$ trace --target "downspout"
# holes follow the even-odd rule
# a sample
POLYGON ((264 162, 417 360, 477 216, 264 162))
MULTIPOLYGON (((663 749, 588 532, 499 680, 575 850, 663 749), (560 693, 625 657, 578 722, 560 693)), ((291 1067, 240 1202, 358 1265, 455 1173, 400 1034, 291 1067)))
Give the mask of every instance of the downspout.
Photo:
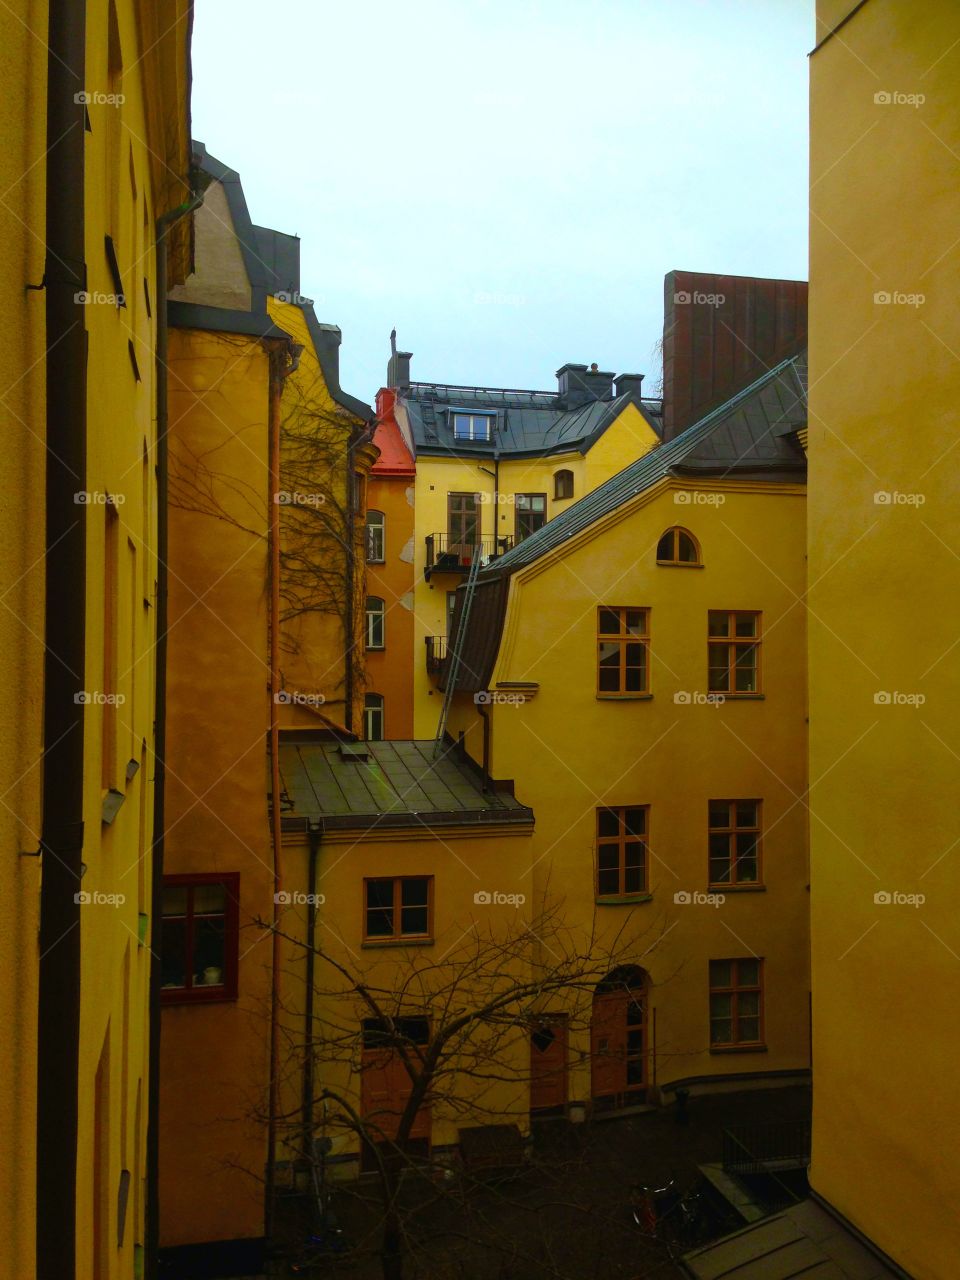
POLYGON ((152 1280, 157 1276, 159 1241, 159 1140, 161 1013, 160 992, 162 983, 161 962, 162 901, 165 827, 165 769, 168 605, 168 333, 168 256, 166 236, 172 226, 203 203, 203 191, 196 191, 198 175, 191 175, 194 192, 190 199, 157 219, 155 230, 156 281, 156 435, 157 551, 155 617, 156 653, 154 743, 154 794, 151 863, 149 1075, 148 1079, 146 1229, 145 1277, 152 1280))
POLYGON ((302 1096, 303 1155, 305 1160, 312 1161, 314 1077, 314 1033, 313 1029, 314 1011, 315 956, 314 951, 317 919, 317 876, 321 826, 320 821, 311 821, 308 826, 309 851, 305 988, 304 1061, 302 1096))
POLYGON ((76 98, 85 85, 85 4, 78 0, 50 0, 48 29, 45 301, 46 381, 45 636, 37 1075, 36 1280, 73 1280, 76 1274, 76 1205, 78 1148, 81 942, 80 905, 76 899, 83 869, 84 704, 75 697, 85 686, 86 507, 73 498, 86 487, 87 419, 87 334, 75 294, 86 289, 84 195, 84 107, 76 98))

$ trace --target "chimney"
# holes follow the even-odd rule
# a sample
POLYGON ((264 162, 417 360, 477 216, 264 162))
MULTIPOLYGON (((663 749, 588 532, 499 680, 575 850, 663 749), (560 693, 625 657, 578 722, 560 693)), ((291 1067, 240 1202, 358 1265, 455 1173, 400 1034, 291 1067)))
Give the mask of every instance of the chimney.
POLYGON ((391 352, 387 372, 387 386, 391 388, 407 388, 410 383, 410 363, 413 353, 398 351, 396 345, 396 330, 393 329, 390 336, 391 352))
POLYGON ((615 393, 616 397, 631 393, 639 399, 642 394, 642 383, 645 375, 623 373, 614 380, 615 393))
POLYGON ((759 378, 767 369, 805 349, 807 341, 807 282, 675 271, 665 275, 663 347, 663 440, 668 441, 759 378))
POLYGON ((571 409, 599 400, 608 400, 613 398, 613 373, 600 371, 597 364, 593 363, 588 370, 587 365, 567 363, 557 371, 558 387, 558 394, 562 408, 571 409))

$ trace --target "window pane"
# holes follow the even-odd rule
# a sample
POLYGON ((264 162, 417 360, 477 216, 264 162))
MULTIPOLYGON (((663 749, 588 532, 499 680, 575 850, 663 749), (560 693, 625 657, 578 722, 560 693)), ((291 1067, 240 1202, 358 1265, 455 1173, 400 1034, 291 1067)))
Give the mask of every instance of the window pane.
POLYGON ((221 916, 200 918, 195 921, 194 946, 194 984, 202 986, 222 986, 224 981, 225 949, 225 919, 221 916))
POLYGON ((406 878, 401 881, 401 905, 406 906, 425 906, 428 901, 428 880, 424 878, 406 878))
POLYGON ((711 828, 726 827, 729 825, 729 811, 730 807, 727 801, 709 801, 709 824, 711 828))
POLYGON ((661 561, 671 561, 674 559, 673 550, 673 532, 669 531, 661 537, 657 547, 657 559, 661 561))
POLYGON ((601 896, 616 895, 620 893, 619 880, 619 873, 616 871, 600 870, 598 873, 598 891, 601 896))
POLYGON ((193 890, 193 909, 195 915, 214 913, 222 914, 225 910, 226 898, 225 888, 222 884, 196 885, 193 890))
POLYGON ((366 882, 367 901, 368 907, 392 907, 393 899, 393 880, 388 878, 371 879, 366 882))
POLYGON ((187 908, 187 897, 188 891, 186 887, 164 887, 162 898, 162 913, 164 917, 185 916, 187 908))
POLYGON ((741 827, 753 827, 757 825, 757 802, 753 801, 738 801, 736 805, 737 825, 741 827))
POLYGON ((748 1018, 740 1018, 739 1023, 739 1041, 745 1043, 753 1043, 759 1041, 759 1018, 752 1017, 748 1018))
POLYGON ((643 668, 634 666, 628 668, 625 674, 625 678, 624 691, 629 692, 640 693, 645 691, 645 672, 643 668))
POLYGON ((598 650, 600 666, 605 667, 619 668, 621 647, 617 642, 600 641, 598 650))
POLYGON ((746 614, 737 614, 735 622, 735 634, 738 636, 755 636, 757 633, 757 619, 756 615, 746 614))
POLYGON ((724 1019, 711 1020, 711 1044, 730 1044, 732 1041, 732 1021, 724 1019))
POLYGON ((729 617, 727 613, 719 611, 708 611, 708 634, 712 636, 724 636, 728 635, 729 617))
MULTIPOLYGON (((174 987, 181 988, 186 987, 186 922, 184 918, 174 919, 167 915, 165 901, 164 906, 164 920, 162 932, 162 950, 161 955, 162 977, 162 986, 166 988, 174 987)), ((164 890, 164 899, 171 892, 185 894, 184 890, 164 890)))
POLYGON ((627 632, 633 635, 644 635, 646 631, 646 610, 626 610, 626 628, 627 632))
POLYGON ((598 847, 598 867, 602 870, 615 870, 619 868, 619 846, 616 844, 600 844, 598 847))
POLYGON ((640 893, 644 891, 644 872, 642 866, 632 866, 627 865, 624 874, 624 892, 627 894, 640 893))
POLYGON ((760 964, 759 960, 753 959, 737 961, 738 981, 738 986, 754 986, 759 985, 759 972, 760 964))
POLYGON ((696 563, 697 559, 696 547, 691 537, 682 531, 678 533, 678 561, 685 563, 696 563))
POLYGON ((732 1018, 733 1008, 733 996, 729 994, 712 994, 710 1000, 711 1017, 723 1019, 728 1018, 732 1018))
POLYGON ((401 910, 401 933, 405 935, 426 935, 428 928, 428 910, 425 906, 403 906, 401 910))
POLYGON ((600 670, 599 677, 598 688, 600 692, 620 692, 620 686, 619 665, 615 668, 604 667, 600 670))
POLYGON ((711 654, 712 661, 708 673, 708 690, 712 692, 725 692, 729 691, 729 675, 726 665, 721 666, 715 665, 716 661, 711 654))
POLYGON ((394 932, 393 923, 393 907, 385 909, 375 908, 369 908, 367 912, 367 934, 371 937, 392 937, 394 932))
POLYGON ((599 633, 604 635, 619 634, 620 630, 620 619, 619 615, 615 610, 607 609, 599 609, 599 633))
POLYGON ((717 859, 711 858, 709 862, 709 878, 711 884, 722 884, 729 883, 730 879, 730 864, 729 859, 725 858, 721 860, 717 859))
POLYGON ((597 829, 600 836, 618 836, 620 829, 620 821, 618 811, 608 808, 603 808, 598 810, 597 821, 598 825, 597 829))
POLYGON ((760 997, 759 992, 741 992, 738 997, 738 1013, 741 1019, 748 1016, 753 1017, 759 1016, 760 1008, 760 997))
POLYGON ((710 961, 710 981, 711 987, 728 987, 732 985, 732 969, 731 962, 726 960, 710 961))
POLYGON ((646 828, 646 810, 642 807, 629 807, 624 812, 624 823, 625 829, 628 835, 644 835, 646 828))

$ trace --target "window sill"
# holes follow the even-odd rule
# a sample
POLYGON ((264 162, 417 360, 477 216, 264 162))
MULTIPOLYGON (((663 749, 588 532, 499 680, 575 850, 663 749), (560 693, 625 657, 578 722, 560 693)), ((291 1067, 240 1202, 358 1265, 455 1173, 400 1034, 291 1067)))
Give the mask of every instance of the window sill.
POLYGON ((709 892, 732 893, 766 892, 767 886, 761 883, 743 883, 739 884, 709 884, 709 892))
POLYGON ((368 559, 364 562, 368 565, 383 565, 386 563, 385 559, 368 559))
POLYGON ((736 693, 712 690, 708 693, 714 696, 723 698, 724 702, 761 700, 765 700, 765 694, 761 692, 757 693, 747 692, 736 692, 736 693))
POLYGON ((362 940, 361 949, 391 948, 413 946, 421 947, 434 945, 435 939, 428 937, 406 937, 402 938, 362 940))
POLYGON ((649 902, 653 900, 653 894, 649 892, 634 894, 619 896, 595 896, 595 904, 606 906, 631 905, 649 902))
POLYGON ((658 561, 656 563, 658 567, 667 567, 685 569, 698 569, 702 570, 705 566, 701 564, 667 561, 658 561))
POLYGON ((743 1045, 725 1045, 711 1046, 710 1053, 719 1055, 741 1053, 764 1053, 768 1051, 766 1044, 745 1044, 743 1045))
POLYGON ((636 693, 596 693, 596 700, 601 701, 628 701, 651 700, 654 695, 649 692, 640 692, 636 693))

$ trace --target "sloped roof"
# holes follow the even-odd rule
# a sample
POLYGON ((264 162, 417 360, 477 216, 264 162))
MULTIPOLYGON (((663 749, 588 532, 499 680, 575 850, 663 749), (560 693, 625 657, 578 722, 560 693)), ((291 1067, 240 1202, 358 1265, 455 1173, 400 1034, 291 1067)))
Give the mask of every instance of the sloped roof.
POLYGON ((374 433, 373 442, 380 451, 380 456, 371 469, 371 476, 415 476, 415 466, 402 434, 394 419, 390 417, 379 420, 374 433))
POLYGON ((433 758, 433 741, 391 741, 348 744, 326 741, 280 741, 280 769, 285 806, 282 823, 287 830, 304 829, 306 821, 321 821, 323 828, 361 830, 497 824, 531 824, 534 813, 507 792, 482 791, 480 775, 470 761, 461 759, 457 749, 448 747, 437 760, 433 758))
POLYGON ((578 449, 585 452, 632 402, 659 436, 661 403, 628 391, 617 397, 595 399, 572 408, 566 408, 561 393, 472 387, 430 383, 412 383, 397 392, 408 416, 417 453, 492 456, 494 449, 501 456, 539 455, 578 449), (496 412, 497 418, 490 442, 454 439, 451 410, 496 412))
POLYGON ((508 574, 536 560, 669 475, 702 474, 720 478, 754 476, 796 482, 805 476, 805 455, 794 433, 806 424, 806 360, 796 357, 783 361, 737 395, 671 441, 659 445, 548 522, 482 572, 481 577, 508 574))

